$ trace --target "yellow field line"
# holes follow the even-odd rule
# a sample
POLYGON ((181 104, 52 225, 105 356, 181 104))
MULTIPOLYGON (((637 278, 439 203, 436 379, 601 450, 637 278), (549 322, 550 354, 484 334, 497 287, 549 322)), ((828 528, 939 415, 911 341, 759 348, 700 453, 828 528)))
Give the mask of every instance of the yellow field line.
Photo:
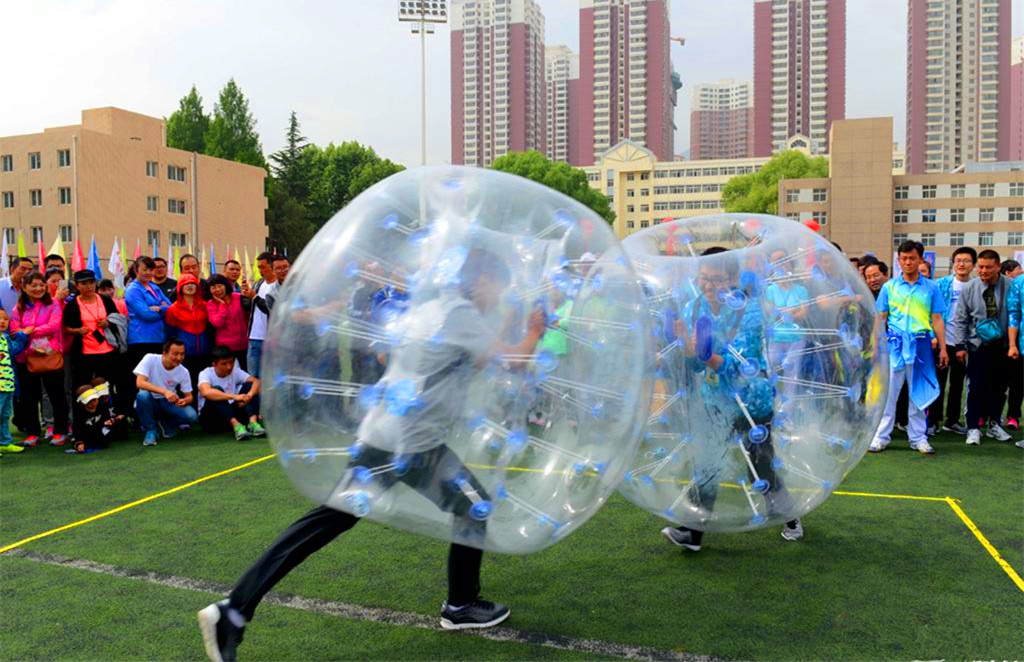
POLYGON ((120 506, 78 521, 37 534, 0 548, 0 554, 22 546, 26 544, 109 516, 168 495, 178 492, 196 485, 246 468, 273 458, 275 454, 270 454, 237 466, 212 474, 120 506))
POLYGON ((832 494, 847 496, 854 496, 876 498, 929 501, 946 502, 952 497, 941 497, 921 496, 909 495, 887 494, 864 492, 836 491, 832 494))
POLYGON ((1021 591, 1024 591, 1024 580, 1001 555, 995 547, 991 544, 974 523, 959 506, 954 499, 947 497, 946 501, 964 524, 974 535, 985 549, 1010 578, 1021 591))

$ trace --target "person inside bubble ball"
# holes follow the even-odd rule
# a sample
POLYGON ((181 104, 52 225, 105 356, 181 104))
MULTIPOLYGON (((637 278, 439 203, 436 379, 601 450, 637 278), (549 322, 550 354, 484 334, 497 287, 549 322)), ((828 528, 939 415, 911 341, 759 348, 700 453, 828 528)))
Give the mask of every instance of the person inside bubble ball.
MULTIPOLYGON (((526 333, 518 344, 508 345, 498 340, 501 324, 492 320, 501 297, 512 277, 502 258, 486 250, 470 249, 459 271, 458 287, 409 310, 410 327, 391 354, 378 392, 385 395, 372 404, 357 431, 358 467, 348 469, 334 492, 346 492, 362 475, 373 474, 373 481, 382 493, 400 481, 420 493, 444 511, 452 513, 455 538, 482 543, 486 530, 486 514, 478 511, 481 502, 490 502, 482 486, 445 442, 446 435, 462 414, 462 405, 474 377, 496 354, 532 354, 545 331, 544 312, 535 309, 528 320, 526 333), (394 391, 400 391, 405 375, 415 375, 423 388, 415 393, 416 405, 405 410, 394 391), (401 470, 381 471, 385 466, 402 464, 401 470)), ((197 614, 207 653, 211 660, 234 660, 245 629, 265 593, 302 561, 359 522, 360 516, 318 505, 288 527, 239 580, 227 599, 210 605, 197 614)), ((441 624, 444 629, 487 628, 504 621, 510 613, 508 606, 480 599, 479 576, 483 550, 452 542, 448 560, 448 598, 442 605, 441 624)))
MULTIPOLYGON (((718 262, 706 261, 701 264, 698 276, 699 297, 687 303, 673 325, 675 337, 683 339, 685 360, 691 364, 691 373, 703 376, 699 389, 705 417, 710 421, 726 423, 715 428, 727 430, 721 441, 723 446, 734 443, 737 437, 755 470, 750 487, 766 495, 767 508, 784 507, 788 495, 782 482, 773 469, 774 451, 770 422, 773 416, 774 388, 766 376, 768 368, 763 350, 765 318, 754 297, 757 293, 752 288, 738 289, 738 264, 732 256, 723 256, 718 262), (731 292, 726 296, 746 297, 746 305, 739 307, 730 306, 718 297, 722 289, 731 292), (701 326, 710 330, 709 337, 700 331, 701 326)), ((692 504, 709 515, 713 511, 724 469, 721 464, 726 452, 700 455, 695 467, 696 479, 689 484, 687 496, 692 504)), ((693 552, 700 550, 704 531, 686 526, 662 528, 661 534, 673 544, 693 552)), ((794 541, 803 538, 803 528, 799 519, 788 521, 781 532, 784 539, 794 541)), ((727 252, 723 247, 705 249, 701 256, 710 256, 727 252)), ((765 515, 756 511, 752 519, 765 515)))

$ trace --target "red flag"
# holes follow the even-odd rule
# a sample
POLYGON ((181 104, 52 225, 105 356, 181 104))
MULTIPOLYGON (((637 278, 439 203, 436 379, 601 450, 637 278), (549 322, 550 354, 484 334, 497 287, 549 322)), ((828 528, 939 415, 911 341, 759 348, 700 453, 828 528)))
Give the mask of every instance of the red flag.
POLYGON ((142 255, 141 250, 141 246, 140 241, 137 237, 135 250, 133 256, 133 260, 137 260, 142 255))
POLYGON ((75 249, 71 264, 72 264, 72 270, 77 271, 86 269, 86 262, 80 243, 79 239, 76 238, 75 245, 75 249))
POLYGON ((38 250, 39 252, 37 269, 42 273, 44 271, 45 259, 46 253, 43 244, 41 236, 38 245, 38 250))

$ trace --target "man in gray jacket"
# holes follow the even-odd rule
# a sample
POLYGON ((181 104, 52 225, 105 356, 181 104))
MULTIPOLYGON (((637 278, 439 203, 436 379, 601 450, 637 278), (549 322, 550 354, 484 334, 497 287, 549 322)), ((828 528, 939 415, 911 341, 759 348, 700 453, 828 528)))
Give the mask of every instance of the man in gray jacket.
POLYGON ((969 384, 966 419, 968 430, 966 444, 981 445, 981 427, 987 422, 986 436, 1001 441, 1008 441, 1011 437, 1000 425, 1007 381, 1007 310, 1005 299, 1011 283, 1010 279, 1000 274, 1000 256, 996 251, 990 249, 979 252, 977 264, 977 277, 964 287, 958 305, 955 321, 958 342, 956 356, 959 361, 966 361, 969 384))

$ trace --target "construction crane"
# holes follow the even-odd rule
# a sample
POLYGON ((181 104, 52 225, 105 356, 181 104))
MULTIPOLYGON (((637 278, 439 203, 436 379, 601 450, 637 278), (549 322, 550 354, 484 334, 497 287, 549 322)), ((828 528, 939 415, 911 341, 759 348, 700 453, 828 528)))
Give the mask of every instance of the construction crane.
POLYGON ((681 46, 685 45, 685 37, 681 37, 675 36, 677 37, 670 37, 670 41, 674 41, 676 42, 681 46))

